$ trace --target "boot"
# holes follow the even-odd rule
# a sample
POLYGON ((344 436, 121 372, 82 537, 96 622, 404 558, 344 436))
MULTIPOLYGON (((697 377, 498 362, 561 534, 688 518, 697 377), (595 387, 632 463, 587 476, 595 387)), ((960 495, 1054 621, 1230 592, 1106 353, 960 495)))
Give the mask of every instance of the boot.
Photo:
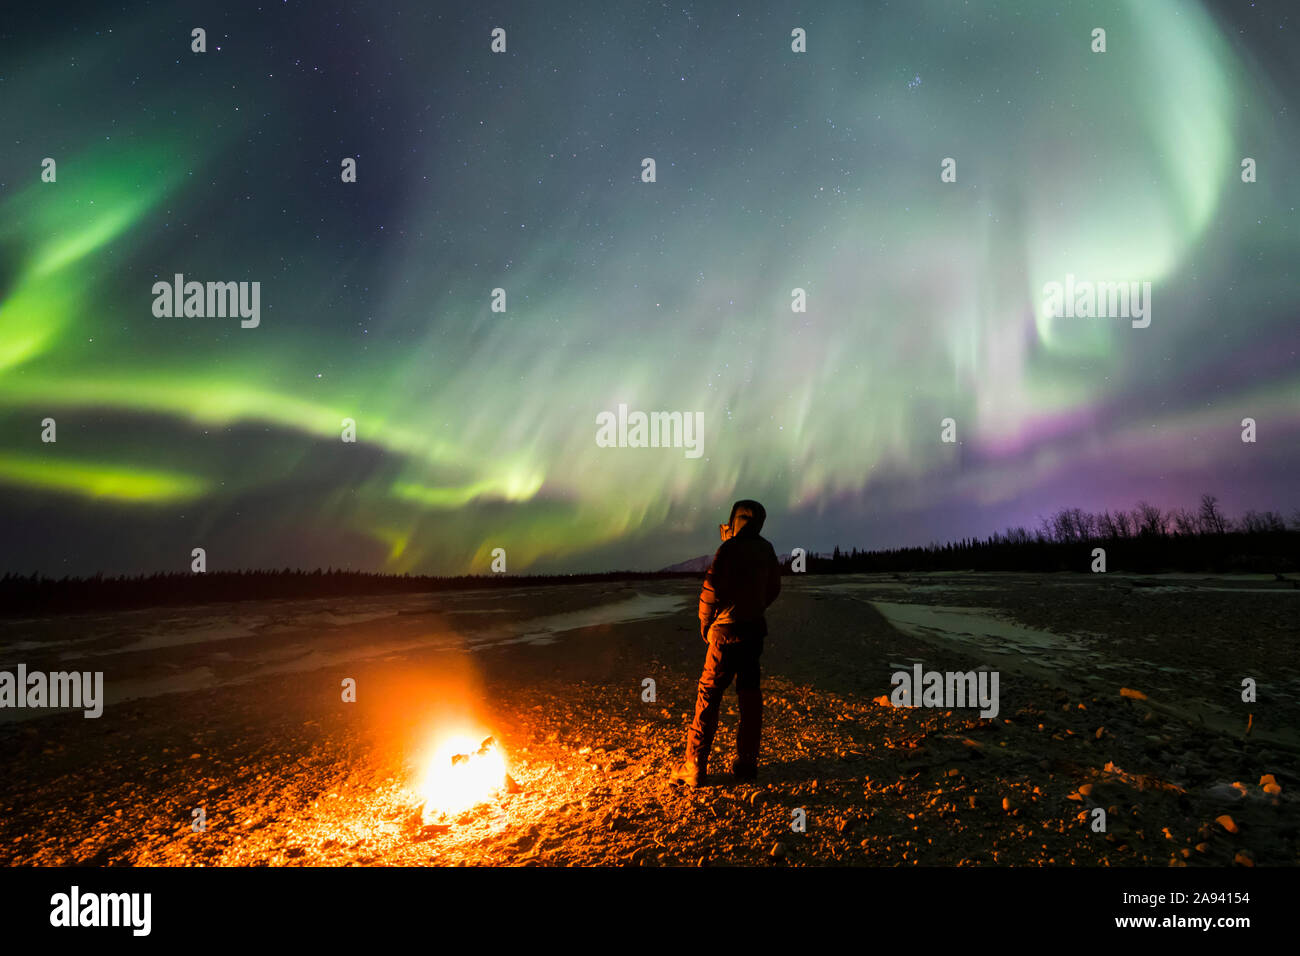
POLYGON ((702 786, 706 779, 708 752, 713 734, 706 721, 705 733, 699 733, 694 725, 687 729, 685 755, 683 763, 676 767, 671 775, 671 783, 676 784, 680 783, 692 788, 702 786))
POLYGON ((698 788, 704 784, 706 775, 701 770, 697 764, 685 761, 673 771, 670 780, 671 784, 682 784, 691 788, 698 788))

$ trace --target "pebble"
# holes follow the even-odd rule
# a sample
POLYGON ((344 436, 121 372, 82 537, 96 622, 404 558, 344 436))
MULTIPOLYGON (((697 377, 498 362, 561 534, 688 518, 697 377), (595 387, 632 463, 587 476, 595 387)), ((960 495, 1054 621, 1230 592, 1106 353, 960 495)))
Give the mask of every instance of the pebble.
POLYGON ((1234 784, 1217 784, 1206 791, 1206 796, 1219 802, 1235 803, 1246 796, 1244 789, 1234 784))
POLYGON ((423 827, 412 837, 412 842, 425 842, 439 835, 446 833, 451 830, 451 825, 439 824, 431 824, 423 827))

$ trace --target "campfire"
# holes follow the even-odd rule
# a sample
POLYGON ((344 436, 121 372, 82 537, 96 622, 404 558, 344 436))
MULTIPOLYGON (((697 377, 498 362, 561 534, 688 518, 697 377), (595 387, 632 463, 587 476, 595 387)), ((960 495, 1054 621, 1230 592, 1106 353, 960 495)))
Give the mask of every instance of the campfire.
POLYGON ((508 778, 504 752, 492 736, 475 743, 472 737, 461 735, 445 739, 436 747, 418 792, 424 803, 423 816, 426 822, 455 816, 490 799, 507 784, 508 778))

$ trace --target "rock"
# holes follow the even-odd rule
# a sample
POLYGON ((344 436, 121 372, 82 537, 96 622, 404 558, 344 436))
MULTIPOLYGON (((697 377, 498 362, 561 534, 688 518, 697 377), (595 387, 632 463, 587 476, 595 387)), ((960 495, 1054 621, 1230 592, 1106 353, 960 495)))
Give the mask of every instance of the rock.
POLYGON ((1235 803, 1246 797, 1246 791, 1236 784, 1218 784, 1207 789, 1206 796, 1219 803, 1235 803))
POLYGON ((1219 823, 1228 833, 1235 834, 1239 832, 1239 827, 1230 815, 1224 814, 1215 818, 1217 823, 1219 823))
POLYGON ((451 825, 447 824, 431 824, 423 827, 411 838, 413 842, 425 842, 439 835, 451 831, 451 825))
POLYGON ((514 846, 519 849, 526 849, 537 839, 540 834, 540 828, 536 825, 532 825, 514 842, 514 846))
POLYGON ((1238 850, 1234 856, 1234 862, 1238 865, 1249 867, 1253 867, 1255 863, 1254 857, 1250 850, 1238 850))
POLYGON ((770 852, 770 856, 777 859, 785 857, 787 852, 785 844, 781 842, 775 843, 770 852))
POLYGON ((519 793, 523 791, 523 789, 508 773, 505 778, 504 788, 507 793, 519 793))

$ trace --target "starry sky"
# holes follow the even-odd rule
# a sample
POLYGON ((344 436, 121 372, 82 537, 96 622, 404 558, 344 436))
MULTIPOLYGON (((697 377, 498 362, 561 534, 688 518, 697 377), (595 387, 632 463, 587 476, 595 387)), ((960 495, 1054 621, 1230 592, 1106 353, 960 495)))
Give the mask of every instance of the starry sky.
POLYGON ((710 551, 734 498, 760 499, 776 549, 897 546, 988 533, 1066 507, 1182 506, 1211 491, 1228 510, 1300 507, 1300 330, 1296 291, 1300 42, 1288 3, 1204 3, 1191 0, 668 3, 45 3, 7 12, 0 34, 0 570, 53 575, 188 570, 192 547, 206 548, 209 569, 328 566, 413 573, 487 573, 492 549, 505 548, 511 573, 656 568, 710 551), (1043 285, 1067 275, 1152 283, 1151 322, 1051 317, 1042 309, 1043 285), (244 330, 236 317, 155 317, 152 287, 179 272, 188 280, 260 282, 260 326, 244 330), (702 450, 597 447, 596 416, 623 403, 633 410, 703 412, 702 450), (207 30, 207 53, 191 53, 192 28, 207 30), (1258 442, 1241 442, 1242 418, 1257 420, 1258 442), (1256 159, 1258 182, 1241 182, 1242 158, 1256 159), (1107 52, 1090 51, 1092 28, 1107 30, 1107 52), (357 160, 357 182, 341 182, 342 158, 357 160), (492 28, 506 29, 506 53, 490 51, 492 28), (807 30, 807 53, 791 52, 793 28, 807 30), (340 441, 342 419, 356 420, 356 443, 340 441), (57 160, 57 181, 41 182, 43 158, 57 160), (941 419, 955 420, 957 442, 941 442, 941 419), (57 442, 40 441, 44 418, 56 419, 57 442), (806 289, 807 312, 791 311, 793 288, 806 289), (939 179, 946 157, 957 160, 957 182, 939 179), (642 182, 642 158, 655 158, 656 182, 642 182), (506 290, 506 312, 491 311, 492 289, 506 290))

